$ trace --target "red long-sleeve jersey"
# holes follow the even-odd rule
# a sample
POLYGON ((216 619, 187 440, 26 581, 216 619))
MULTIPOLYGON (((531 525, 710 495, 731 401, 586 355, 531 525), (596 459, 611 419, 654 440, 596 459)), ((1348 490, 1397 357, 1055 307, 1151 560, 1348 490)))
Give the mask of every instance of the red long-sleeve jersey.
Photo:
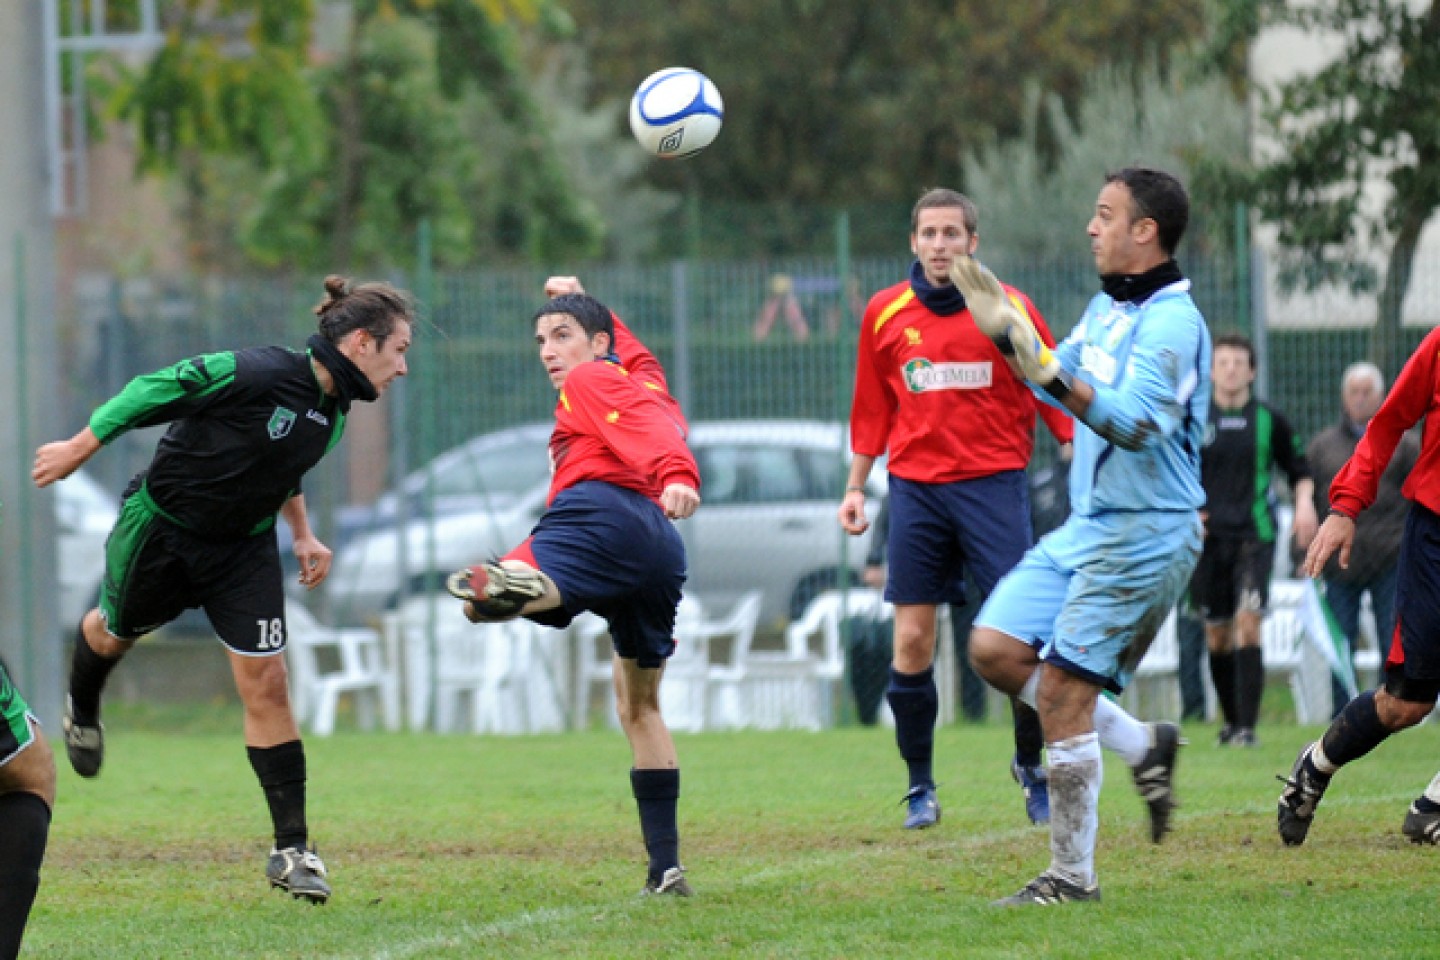
MULTIPOLYGON (((939 316, 920 303, 907 281, 880 291, 871 298, 862 320, 851 419, 851 443, 854 453, 877 457, 889 451, 888 470, 895 475, 913 481, 935 483, 977 478, 1027 466, 1032 455, 1037 407, 1048 428, 1062 444, 1073 441, 1074 425, 1067 413, 1037 403, 1027 385, 1012 373, 997 347, 977 328, 968 309, 950 316, 939 316)), ((1024 307, 1047 345, 1055 342, 1041 315, 1025 295, 1007 286, 1006 291, 1024 307)))
POLYGON ((622 364, 601 360, 576 366, 569 373, 560 392, 555 413, 556 425, 549 443, 553 472, 547 503, 568 487, 586 480, 603 481, 642 493, 657 503, 665 486, 679 482, 700 490, 698 467, 684 439, 689 429, 675 399, 669 395, 660 363, 616 318, 616 348, 622 364))
POLYGON ((1440 425, 1435 419, 1440 406, 1440 327, 1427 335, 1405 365, 1387 397, 1369 423, 1354 452, 1331 484, 1329 495, 1331 508, 1354 519, 1375 501, 1380 480, 1403 434, 1423 418, 1425 422, 1420 455, 1402 487, 1402 496, 1440 514, 1440 425))

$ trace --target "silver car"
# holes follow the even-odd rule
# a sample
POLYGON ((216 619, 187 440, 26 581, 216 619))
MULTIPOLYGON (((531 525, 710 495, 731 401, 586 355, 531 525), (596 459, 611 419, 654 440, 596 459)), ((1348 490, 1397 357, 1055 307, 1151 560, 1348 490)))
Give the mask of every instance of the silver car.
MULTIPOLYGON (((750 589, 763 590, 761 623, 775 627, 798 614, 810 597, 837 583, 842 569, 861 570, 870 535, 847 537, 836 521, 848 455, 847 435, 841 424, 795 420, 737 420, 693 423, 689 443, 702 473, 702 506, 694 517, 676 524, 686 544, 690 568, 686 591, 721 609, 750 589)), ((401 484, 413 518, 401 525, 397 518, 400 493, 385 494, 375 515, 351 525, 364 531, 340 542, 326 588, 332 616, 345 622, 363 621, 394 605, 403 594, 437 588, 449 571, 503 553, 524 540, 545 507, 549 475, 536 476, 537 461, 543 468, 551 424, 536 424, 483 435, 436 458, 401 484), (434 502, 433 519, 423 508, 434 502)), ((883 491, 884 469, 875 469, 871 479, 876 508, 883 491)))

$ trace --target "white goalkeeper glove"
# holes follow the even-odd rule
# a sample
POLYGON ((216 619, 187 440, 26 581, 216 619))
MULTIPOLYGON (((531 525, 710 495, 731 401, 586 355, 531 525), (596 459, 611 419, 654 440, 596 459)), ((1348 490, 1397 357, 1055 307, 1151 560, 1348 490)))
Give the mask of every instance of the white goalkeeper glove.
POLYGON ((1025 311, 1012 300, 989 269, 970 256, 961 256, 953 261, 950 272, 951 279, 963 295, 978 328, 994 342, 1004 355, 1013 356, 1025 377, 1060 400, 1069 392, 1068 376, 1053 353, 1044 342, 1025 311))

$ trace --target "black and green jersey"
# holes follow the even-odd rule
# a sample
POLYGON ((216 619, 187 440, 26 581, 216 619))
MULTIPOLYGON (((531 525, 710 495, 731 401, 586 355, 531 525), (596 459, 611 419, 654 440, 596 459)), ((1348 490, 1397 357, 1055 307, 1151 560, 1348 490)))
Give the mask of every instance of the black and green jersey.
POLYGON ((1207 530, 1212 535, 1253 538, 1273 543, 1276 533, 1271 503, 1271 469, 1277 465, 1286 475, 1291 486, 1311 476, 1301 441, 1282 414, 1253 397, 1240 409, 1224 409, 1212 400, 1201 458, 1201 479, 1207 498, 1205 509, 1209 515, 1207 530))
POLYGON ((270 530, 283 503, 301 489, 301 479, 343 435, 344 417, 335 399, 323 393, 307 354, 280 347, 261 347, 194 357, 157 372, 138 377, 93 413, 89 426, 103 444, 130 430, 170 422, 171 426, 158 444, 144 481, 155 504, 170 520, 202 536, 230 540, 270 530))

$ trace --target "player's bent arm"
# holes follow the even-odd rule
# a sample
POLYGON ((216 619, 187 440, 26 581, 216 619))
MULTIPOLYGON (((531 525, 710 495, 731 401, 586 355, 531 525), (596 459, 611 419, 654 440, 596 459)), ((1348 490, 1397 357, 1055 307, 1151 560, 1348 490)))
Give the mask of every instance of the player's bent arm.
POLYGON ((68 440, 50 442, 37 449, 32 470, 32 479, 36 486, 42 488, 67 477, 87 461, 101 448, 102 443, 88 425, 68 440))

